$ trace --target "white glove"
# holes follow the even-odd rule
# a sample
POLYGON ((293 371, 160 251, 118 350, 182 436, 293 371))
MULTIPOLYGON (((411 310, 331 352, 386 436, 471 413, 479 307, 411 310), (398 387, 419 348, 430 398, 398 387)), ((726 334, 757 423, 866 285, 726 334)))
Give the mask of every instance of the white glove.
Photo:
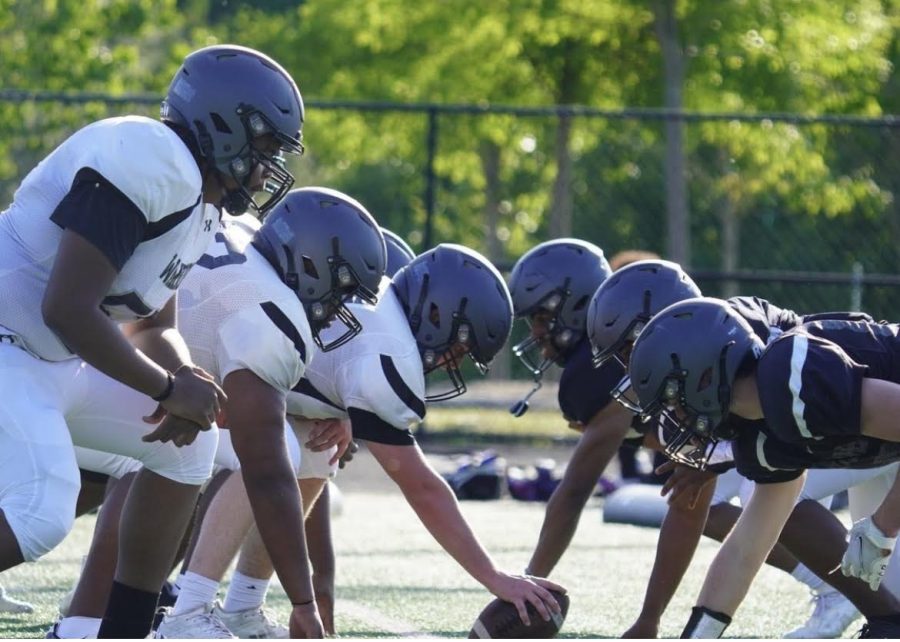
POLYGON ((869 584, 870 589, 874 591, 878 589, 882 580, 896 541, 896 537, 886 537, 870 517, 855 522, 849 534, 848 545, 842 560, 841 569, 844 575, 850 577, 856 577, 869 584))

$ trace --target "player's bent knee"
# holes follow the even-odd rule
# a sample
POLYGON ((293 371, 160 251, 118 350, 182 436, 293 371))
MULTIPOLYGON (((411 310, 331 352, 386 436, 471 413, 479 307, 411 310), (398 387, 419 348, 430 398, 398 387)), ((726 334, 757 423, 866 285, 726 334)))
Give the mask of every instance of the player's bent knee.
POLYGON ((186 446, 178 447, 170 443, 163 444, 150 455, 142 460, 143 465, 149 470, 161 476, 176 482, 188 485, 200 486, 208 480, 212 474, 218 444, 219 430, 214 426, 211 430, 200 432, 192 444, 186 446))
MULTIPOLYGON (((25 561, 35 561, 53 549, 68 535, 74 525, 76 504, 79 485, 79 483, 55 484, 50 488, 45 487, 41 489, 44 497, 36 498, 28 492, 12 493, 4 498, 2 508, 5 518, 17 540, 20 550, 25 561)), ((32 489, 27 487, 23 491, 32 489)))

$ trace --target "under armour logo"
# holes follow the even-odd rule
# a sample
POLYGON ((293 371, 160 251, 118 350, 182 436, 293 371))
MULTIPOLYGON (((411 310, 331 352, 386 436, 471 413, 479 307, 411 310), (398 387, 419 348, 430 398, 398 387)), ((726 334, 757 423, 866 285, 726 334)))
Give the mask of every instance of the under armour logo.
POLYGON ((204 232, 209 232, 211 231, 212 219, 206 219, 204 223, 204 232))

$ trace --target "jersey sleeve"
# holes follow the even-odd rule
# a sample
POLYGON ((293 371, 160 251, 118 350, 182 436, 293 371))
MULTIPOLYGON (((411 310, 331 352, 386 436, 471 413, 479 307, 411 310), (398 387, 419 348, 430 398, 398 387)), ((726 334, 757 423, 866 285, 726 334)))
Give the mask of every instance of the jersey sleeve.
POLYGON ((74 231, 100 250, 119 272, 145 236, 149 225, 143 212, 121 191, 101 174, 90 168, 82 168, 76 174, 69 191, 59 203, 49 218, 60 227, 74 231))
POLYGON ((798 461, 791 463, 791 459, 798 460, 803 459, 800 446, 781 443, 771 437, 762 427, 760 422, 745 422, 736 440, 732 444, 732 450, 737 471, 742 476, 757 483, 780 483, 795 479, 803 473, 806 467, 798 461), (791 458, 792 450, 795 457, 791 458))
POLYGON ((305 371, 312 342, 308 324, 298 301, 284 301, 277 303, 267 301, 258 306, 250 307, 235 313, 223 322, 218 331, 217 361, 222 381, 229 373, 247 368, 274 388, 287 392, 297 384, 305 371))
POLYGON ((151 225, 167 225, 172 217, 193 209, 201 199, 202 183, 199 168, 185 145, 169 127, 157 121, 127 118, 114 120, 99 137, 103 144, 103 149, 97 149, 90 162, 90 167, 103 176, 133 203, 151 225))
POLYGON ((784 335, 766 349, 759 363, 756 379, 764 416, 773 433, 778 439, 792 443, 832 436, 858 435, 860 430, 861 390, 866 367, 854 362, 837 344, 799 331, 784 335))
POLYGON ((355 437, 385 443, 396 443, 388 440, 393 436, 391 430, 399 434, 404 434, 403 443, 411 443, 411 429, 424 419, 426 411, 424 400, 425 392, 424 376, 419 362, 415 359, 405 359, 400 356, 373 352, 361 356, 342 367, 338 375, 338 385, 341 390, 341 397, 350 417, 355 437))

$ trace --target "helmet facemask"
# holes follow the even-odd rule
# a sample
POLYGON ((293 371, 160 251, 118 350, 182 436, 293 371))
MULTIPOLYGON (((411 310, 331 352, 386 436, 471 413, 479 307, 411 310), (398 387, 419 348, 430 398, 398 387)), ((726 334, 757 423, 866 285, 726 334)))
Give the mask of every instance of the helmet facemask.
POLYGON ((559 315, 569 295, 567 280, 562 289, 551 292, 528 311, 519 314, 529 326, 529 336, 512 347, 512 352, 525 366, 538 382, 545 371, 554 363, 561 365, 566 353, 576 341, 576 332, 566 327, 559 321, 559 315), (546 332, 541 336, 536 338, 531 331, 534 317, 539 315, 546 316, 546 332), (556 354, 549 357, 542 356, 543 351, 548 342, 556 354))
POLYGON ((231 177, 238 187, 227 189, 221 205, 231 214, 239 215, 251 209, 261 220, 289 192, 294 183, 294 178, 285 166, 285 154, 303 155, 302 132, 292 136, 280 132, 265 114, 249 106, 243 105, 237 110, 246 133, 246 143, 236 155, 228 161, 224 168, 219 164, 218 169, 231 177), (262 192, 270 195, 262 204, 257 202, 248 183, 252 180, 258 167, 262 167, 264 181, 262 192), (270 135, 278 145, 278 151, 272 154, 259 149, 254 143, 259 138, 270 135))
MULTIPOLYGON (((478 352, 477 340, 472 329, 472 323, 466 318, 465 310, 468 300, 462 298, 458 309, 451 314, 451 328, 446 341, 436 346, 419 346, 425 376, 444 370, 449 381, 449 388, 441 392, 426 395, 426 401, 433 402, 443 401, 460 396, 468 390, 460 368, 462 356, 468 355, 482 376, 488 372, 488 364, 481 362, 476 356, 478 352)), ((441 312, 433 302, 428 313, 433 324, 438 325, 441 312)), ((413 312, 412 319, 418 318, 420 325, 424 296, 417 305, 417 309, 413 312)), ((427 293, 427 275, 422 292, 427 293)))
POLYGON ((643 311, 633 319, 611 345, 599 350, 592 345, 592 363, 594 368, 598 368, 611 359, 615 359, 627 372, 628 364, 628 358, 632 347, 642 329, 653 316, 650 310, 650 292, 645 290, 643 300, 643 311))
POLYGON ((697 404, 691 402, 692 394, 687 389, 688 372, 681 368, 677 355, 672 355, 673 368, 663 382, 653 402, 641 410, 643 421, 657 421, 659 437, 668 458, 684 465, 702 470, 706 468, 718 442, 722 439, 734 438, 731 434, 723 434, 720 428, 730 409, 732 383, 727 376, 727 359, 729 349, 736 345, 732 340, 722 348, 717 365, 718 374, 714 373, 712 367, 706 369, 700 376, 696 393, 703 393, 717 382, 716 405, 712 410, 701 411, 697 409, 697 404))
MULTIPOLYGON (((351 266, 339 253, 339 240, 335 236, 332 240, 332 253, 327 259, 332 287, 320 298, 312 300, 300 297, 310 324, 314 341, 322 352, 329 352, 347 343, 361 332, 362 325, 345 304, 348 300, 355 298, 371 305, 377 304, 377 294, 363 284, 351 266), (340 335, 326 343, 320 334, 335 321, 339 321, 346 328, 340 335)), ((290 246, 282 246, 287 268, 283 278, 288 287, 299 293, 300 281, 290 246)), ((312 260, 304 256, 303 270, 312 277, 320 278, 312 260)))

